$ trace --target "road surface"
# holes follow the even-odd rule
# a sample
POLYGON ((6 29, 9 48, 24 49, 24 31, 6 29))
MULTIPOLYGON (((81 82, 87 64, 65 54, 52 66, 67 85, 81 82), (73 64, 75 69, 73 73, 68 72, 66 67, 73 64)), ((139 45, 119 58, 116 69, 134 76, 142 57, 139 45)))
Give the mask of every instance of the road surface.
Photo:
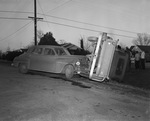
POLYGON ((63 79, 62 75, 57 75, 33 73, 25 74, 20 74, 16 68, 11 67, 9 63, 0 63, 0 121, 150 121, 150 95, 149 91, 141 90, 115 83, 101 83, 89 81, 88 79, 77 77, 72 80, 67 80, 63 79))

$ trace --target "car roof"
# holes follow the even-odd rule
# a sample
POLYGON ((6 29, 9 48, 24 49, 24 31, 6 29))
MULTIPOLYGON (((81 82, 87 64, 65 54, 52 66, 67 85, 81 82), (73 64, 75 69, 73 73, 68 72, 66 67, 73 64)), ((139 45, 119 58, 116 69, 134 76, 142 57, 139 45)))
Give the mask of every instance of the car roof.
POLYGON ((49 45, 34 45, 28 48, 28 52, 30 52, 35 48, 41 48, 39 47, 46 48, 62 48, 66 50, 65 48, 61 46, 49 45))
POLYGON ((49 45, 37 45, 32 47, 45 47, 43 48, 48 47, 53 47, 64 48, 61 46, 49 45))

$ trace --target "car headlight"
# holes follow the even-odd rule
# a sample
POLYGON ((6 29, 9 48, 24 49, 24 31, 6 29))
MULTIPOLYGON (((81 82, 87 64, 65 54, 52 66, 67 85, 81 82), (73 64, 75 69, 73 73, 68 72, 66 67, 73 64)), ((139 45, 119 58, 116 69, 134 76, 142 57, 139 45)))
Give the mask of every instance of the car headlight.
POLYGON ((79 66, 80 64, 79 60, 78 62, 77 60, 76 65, 79 66))

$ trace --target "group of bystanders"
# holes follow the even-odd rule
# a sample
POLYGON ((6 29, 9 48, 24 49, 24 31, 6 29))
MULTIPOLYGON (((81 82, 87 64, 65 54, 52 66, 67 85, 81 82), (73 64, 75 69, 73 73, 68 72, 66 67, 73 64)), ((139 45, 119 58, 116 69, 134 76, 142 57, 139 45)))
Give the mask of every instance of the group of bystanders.
POLYGON ((135 69, 145 69, 145 52, 144 51, 140 52, 136 51, 135 56, 135 69))

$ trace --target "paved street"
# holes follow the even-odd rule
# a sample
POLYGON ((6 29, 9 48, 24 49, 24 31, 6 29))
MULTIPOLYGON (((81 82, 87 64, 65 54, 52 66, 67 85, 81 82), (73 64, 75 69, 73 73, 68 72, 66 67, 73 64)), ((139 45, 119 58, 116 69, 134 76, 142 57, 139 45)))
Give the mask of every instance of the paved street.
POLYGON ((121 85, 114 82, 102 83, 93 82, 81 77, 77 77, 72 80, 67 80, 63 79, 62 75, 41 74, 37 73, 22 74, 18 73, 17 69, 12 67, 7 63, 1 62, 0 65, 0 121, 150 121, 150 95, 149 91, 138 89, 128 86, 121 85))

